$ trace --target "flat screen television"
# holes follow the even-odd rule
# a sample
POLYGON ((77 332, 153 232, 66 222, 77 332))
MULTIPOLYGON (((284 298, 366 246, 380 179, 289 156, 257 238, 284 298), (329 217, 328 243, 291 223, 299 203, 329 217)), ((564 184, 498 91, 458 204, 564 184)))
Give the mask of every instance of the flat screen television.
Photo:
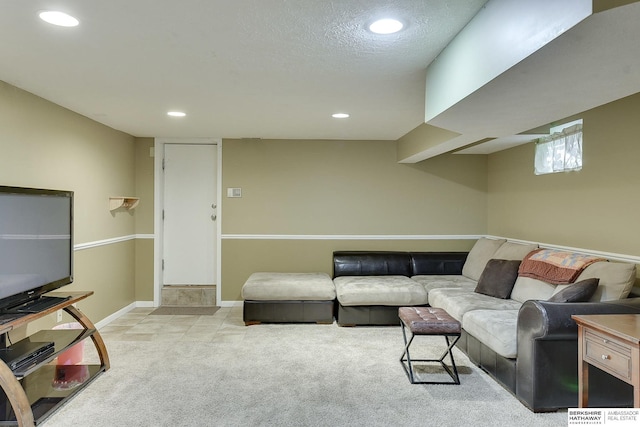
POLYGON ((38 298, 43 294, 69 284, 73 282, 73 192, 67 191, 0 186, 0 310, 4 311, 38 298))

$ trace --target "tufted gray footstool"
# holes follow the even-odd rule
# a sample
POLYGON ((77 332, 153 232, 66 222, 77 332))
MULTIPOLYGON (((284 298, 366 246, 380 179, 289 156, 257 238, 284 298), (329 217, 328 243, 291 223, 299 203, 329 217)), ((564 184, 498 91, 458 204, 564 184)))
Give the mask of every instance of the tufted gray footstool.
POLYGON ((412 384, 460 384, 459 376, 452 352, 453 347, 459 339, 461 334, 461 326, 459 322, 451 316, 443 309, 431 307, 400 307, 398 311, 405 345, 400 361, 409 379, 412 384), (439 359, 411 359, 409 349, 415 335, 444 336, 448 347, 439 359), (415 376, 414 371, 413 362, 439 362, 452 379, 453 381, 448 382, 432 381, 418 381, 415 376), (444 358, 449 355, 451 363, 451 368, 444 363, 444 358), (408 340, 406 330, 408 328, 411 335, 408 340), (452 341, 448 338, 454 338, 452 341))

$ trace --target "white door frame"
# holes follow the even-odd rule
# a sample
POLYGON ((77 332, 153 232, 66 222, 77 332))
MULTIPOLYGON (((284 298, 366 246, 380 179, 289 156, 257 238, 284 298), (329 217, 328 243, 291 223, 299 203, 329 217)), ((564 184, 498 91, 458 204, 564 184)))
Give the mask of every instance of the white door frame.
POLYGON ((216 225, 217 229, 216 248, 216 300, 219 305, 221 298, 221 235, 222 213, 221 205, 222 197, 222 140, 218 138, 155 138, 154 143, 154 254, 154 306, 157 307, 161 305, 161 292, 163 281, 162 259, 163 249, 163 234, 162 211, 164 204, 164 183, 162 167, 162 162, 164 155, 164 144, 215 144, 217 148, 217 199, 216 203, 218 207, 216 225))

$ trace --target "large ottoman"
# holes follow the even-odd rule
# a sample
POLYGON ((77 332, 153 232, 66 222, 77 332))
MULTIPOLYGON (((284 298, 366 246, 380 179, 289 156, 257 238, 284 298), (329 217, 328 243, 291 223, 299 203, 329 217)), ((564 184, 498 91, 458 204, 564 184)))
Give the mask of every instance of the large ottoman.
POLYGON ((244 301, 243 318, 245 325, 258 324, 264 322, 272 323, 283 322, 300 322, 333 323, 336 292, 334 284, 329 275, 325 273, 296 273, 256 272, 249 277, 242 288, 242 297, 244 301))

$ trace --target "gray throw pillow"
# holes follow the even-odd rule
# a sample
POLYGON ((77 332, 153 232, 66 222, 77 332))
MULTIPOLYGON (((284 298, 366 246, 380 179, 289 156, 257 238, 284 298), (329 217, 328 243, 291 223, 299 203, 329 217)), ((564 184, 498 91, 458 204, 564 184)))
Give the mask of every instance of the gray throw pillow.
POLYGON ((507 299, 510 295, 518 275, 518 269, 520 264, 519 260, 490 259, 487 263, 478 281, 475 292, 502 299, 507 299))
POLYGON ((563 289, 550 297, 547 301, 552 302, 586 302, 593 296, 599 284, 599 278, 593 278, 580 281, 567 286, 563 289))

